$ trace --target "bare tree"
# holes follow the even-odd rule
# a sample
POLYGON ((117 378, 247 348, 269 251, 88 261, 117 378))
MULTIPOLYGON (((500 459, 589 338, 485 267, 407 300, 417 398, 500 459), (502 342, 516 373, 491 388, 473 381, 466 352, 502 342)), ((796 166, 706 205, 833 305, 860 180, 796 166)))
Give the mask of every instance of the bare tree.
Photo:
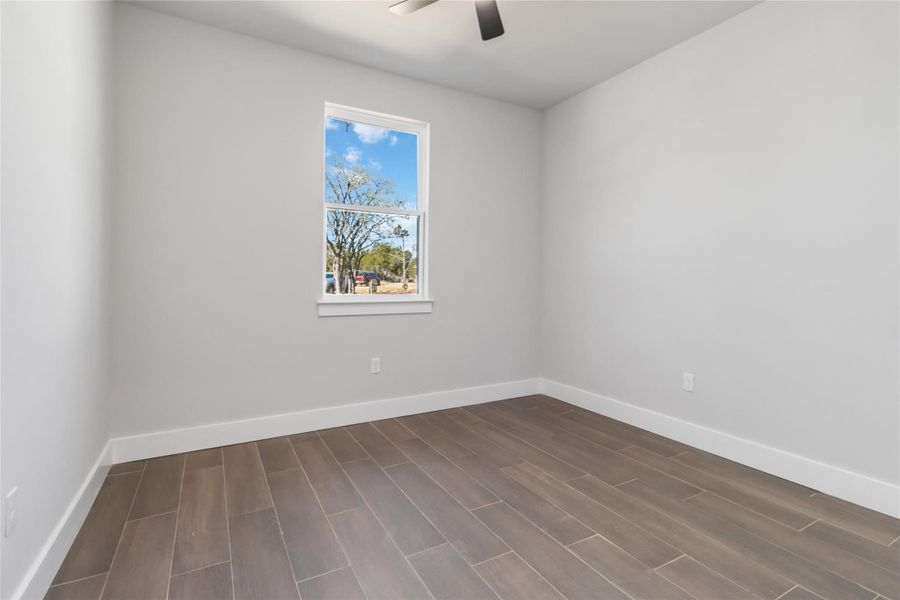
MULTIPOLYGON (((394 215, 383 213, 333 209, 328 211, 326 240, 331 268, 335 276, 336 292, 353 293, 362 257, 377 243, 392 234, 391 227, 396 219, 394 215)), ((342 162, 329 167, 326 174, 326 202, 353 208, 403 207, 403 201, 395 198, 392 180, 371 173, 361 165, 346 166, 342 162)))
POLYGON ((408 287, 405 243, 405 239, 410 233, 399 224, 393 229, 393 235, 400 238, 401 242, 402 272, 402 285, 403 289, 407 289, 408 287))

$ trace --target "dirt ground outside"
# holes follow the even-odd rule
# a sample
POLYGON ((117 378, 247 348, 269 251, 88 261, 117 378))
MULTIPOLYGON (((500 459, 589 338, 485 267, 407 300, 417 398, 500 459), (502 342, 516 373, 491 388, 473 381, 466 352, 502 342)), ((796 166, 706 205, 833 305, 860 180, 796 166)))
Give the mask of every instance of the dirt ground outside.
MULTIPOLYGON (((398 282, 382 282, 382 284, 376 288, 376 295, 391 294, 413 294, 417 293, 417 282, 409 282, 407 289, 403 289, 402 284, 398 282)), ((355 295, 369 295, 369 289, 367 285, 359 284, 356 287, 355 295)))

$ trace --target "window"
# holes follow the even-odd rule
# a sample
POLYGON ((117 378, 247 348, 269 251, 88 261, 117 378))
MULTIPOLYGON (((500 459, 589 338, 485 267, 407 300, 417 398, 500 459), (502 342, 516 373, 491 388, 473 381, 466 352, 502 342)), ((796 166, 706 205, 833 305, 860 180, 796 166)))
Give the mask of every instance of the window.
POLYGON ((427 191, 428 124, 416 121, 328 104, 325 109, 324 132, 323 276, 319 316, 431 312, 431 301, 427 293, 427 191))

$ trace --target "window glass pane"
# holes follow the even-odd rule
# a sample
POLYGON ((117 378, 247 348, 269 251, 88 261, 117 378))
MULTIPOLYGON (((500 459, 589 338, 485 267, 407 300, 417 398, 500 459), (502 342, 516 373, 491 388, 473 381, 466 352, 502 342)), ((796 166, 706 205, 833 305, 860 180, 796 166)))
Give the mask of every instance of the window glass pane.
POLYGON ((325 127, 325 152, 326 162, 325 185, 325 202, 337 204, 351 204, 371 206, 388 206, 410 210, 417 209, 417 135, 361 123, 328 118, 325 127))
POLYGON ((342 210, 327 210, 325 280, 326 293, 365 295, 374 294, 418 294, 418 217, 342 210))

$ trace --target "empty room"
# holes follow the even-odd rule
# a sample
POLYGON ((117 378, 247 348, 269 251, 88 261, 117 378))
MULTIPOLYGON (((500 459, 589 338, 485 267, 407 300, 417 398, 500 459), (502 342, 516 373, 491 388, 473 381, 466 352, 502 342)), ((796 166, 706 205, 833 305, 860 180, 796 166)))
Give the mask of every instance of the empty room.
POLYGON ((900 600, 900 1, 614 0, 0 0, 0 600, 900 600))

